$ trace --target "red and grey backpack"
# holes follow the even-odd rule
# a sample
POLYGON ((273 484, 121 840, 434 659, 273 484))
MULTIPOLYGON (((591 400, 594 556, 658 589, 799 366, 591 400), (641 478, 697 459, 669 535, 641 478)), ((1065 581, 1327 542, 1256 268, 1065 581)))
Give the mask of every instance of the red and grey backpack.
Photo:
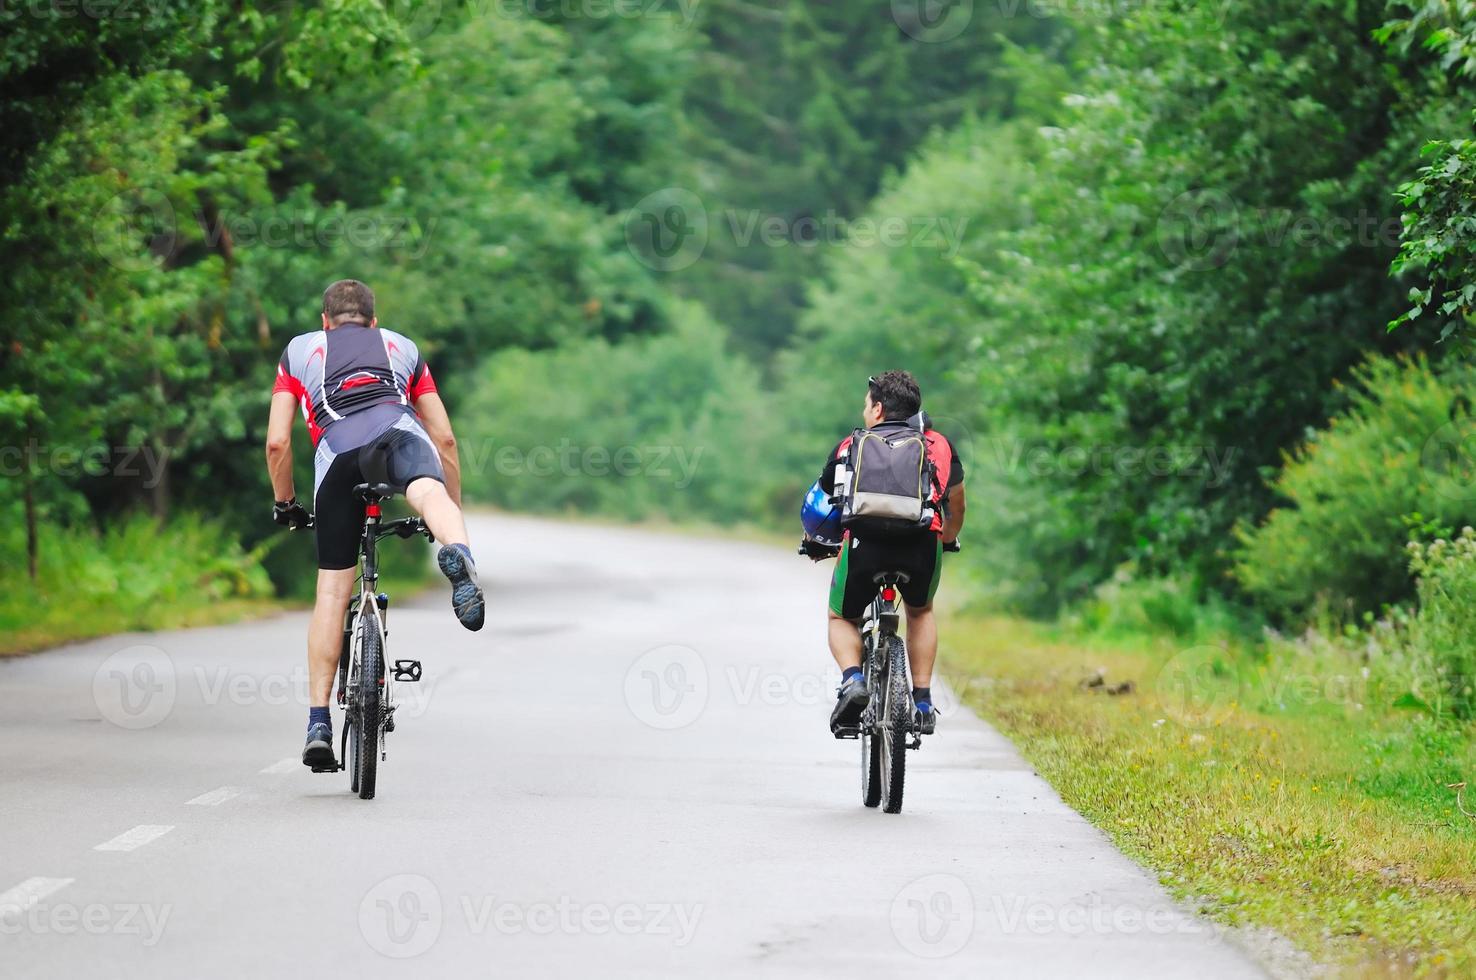
POLYGON ((842 473, 838 473, 836 491, 841 507, 841 526, 858 533, 889 534, 930 528, 934 519, 937 485, 935 470, 929 456, 925 433, 911 423, 887 421, 868 429, 856 429, 842 447, 842 473))

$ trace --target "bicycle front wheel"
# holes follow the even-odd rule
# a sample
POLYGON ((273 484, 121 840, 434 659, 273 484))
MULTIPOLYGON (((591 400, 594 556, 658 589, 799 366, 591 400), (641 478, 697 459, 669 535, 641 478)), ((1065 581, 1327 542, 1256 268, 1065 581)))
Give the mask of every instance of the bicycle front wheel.
MULTIPOLYGON (((862 717, 860 742, 861 748, 862 800, 865 807, 874 808, 880 804, 882 796, 882 739, 877 725, 868 723, 867 715, 881 716, 878 708, 870 708, 862 717)), ((881 686, 886 674, 883 658, 877 653, 875 638, 868 637, 864 654, 865 658, 866 682, 874 703, 879 705, 881 686)))
POLYGON ((353 735, 354 753, 355 789, 362 800, 374 799, 376 788, 382 705, 383 679, 382 639, 377 618, 365 615, 360 622, 361 641, 360 677, 358 687, 358 711, 353 735))

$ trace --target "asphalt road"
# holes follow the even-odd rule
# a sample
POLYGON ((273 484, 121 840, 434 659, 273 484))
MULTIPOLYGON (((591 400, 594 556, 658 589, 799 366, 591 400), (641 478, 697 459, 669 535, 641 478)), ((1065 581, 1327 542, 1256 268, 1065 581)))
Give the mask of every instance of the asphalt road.
POLYGON ((996 732, 956 707, 910 763, 905 812, 894 816, 860 806, 858 743, 832 741, 825 726, 837 676, 825 650, 822 607, 828 569, 767 546, 486 516, 472 526, 490 606, 487 629, 469 635, 452 620, 444 588, 390 612, 390 654, 424 660, 425 681, 400 687, 403 706, 374 802, 351 796, 346 774, 312 775, 298 763, 305 718, 304 613, 225 628, 115 637, 0 663, 0 976, 24 978, 258 976, 553 976, 1238 977, 1261 973, 1213 928, 1176 907, 1155 882, 1056 797, 996 732))

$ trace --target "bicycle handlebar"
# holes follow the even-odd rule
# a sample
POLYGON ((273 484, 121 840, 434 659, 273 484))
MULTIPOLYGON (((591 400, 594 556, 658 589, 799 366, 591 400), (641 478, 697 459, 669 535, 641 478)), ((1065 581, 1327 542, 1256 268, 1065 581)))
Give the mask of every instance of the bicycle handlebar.
POLYGON ((422 518, 417 517, 402 519, 385 523, 380 528, 377 533, 377 537, 384 537, 392 534, 407 539, 419 534, 426 536, 429 540, 434 541, 433 536, 422 518))
MULTIPOLYGON (((826 545, 807 539, 802 539, 797 551, 799 555, 808 557, 815 561, 836 557, 839 553, 839 547, 826 545)), ((961 553, 961 542, 955 541, 942 544, 942 551, 952 553, 961 553)))
MULTIPOLYGON (((434 542, 434 537, 422 518, 414 517, 387 522, 381 525, 375 536, 380 537, 394 535, 407 539, 421 533, 429 540, 434 542)), ((306 523, 295 526, 288 526, 287 530, 311 529, 315 527, 315 514, 309 513, 306 523)))

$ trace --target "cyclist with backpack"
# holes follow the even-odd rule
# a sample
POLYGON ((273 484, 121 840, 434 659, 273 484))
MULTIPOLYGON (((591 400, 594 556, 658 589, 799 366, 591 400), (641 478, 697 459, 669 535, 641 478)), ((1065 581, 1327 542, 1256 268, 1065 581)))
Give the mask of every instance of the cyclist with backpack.
POLYGON ((862 412, 863 425, 837 445, 803 507, 808 555, 818 559, 838 552, 839 560, 833 575, 828 604, 829 648, 844 676, 830 721, 832 730, 857 724, 869 700, 861 669, 861 619, 876 592, 874 576, 881 572, 903 572, 909 579, 899 587, 907 613, 907 646, 919 732, 931 735, 937 723, 930 686, 937 649, 937 633, 932 604, 941 575, 941 551, 955 548, 964 519, 963 467, 951 442, 931 428, 921 409, 921 394, 915 379, 906 371, 889 371, 870 378, 862 412))

